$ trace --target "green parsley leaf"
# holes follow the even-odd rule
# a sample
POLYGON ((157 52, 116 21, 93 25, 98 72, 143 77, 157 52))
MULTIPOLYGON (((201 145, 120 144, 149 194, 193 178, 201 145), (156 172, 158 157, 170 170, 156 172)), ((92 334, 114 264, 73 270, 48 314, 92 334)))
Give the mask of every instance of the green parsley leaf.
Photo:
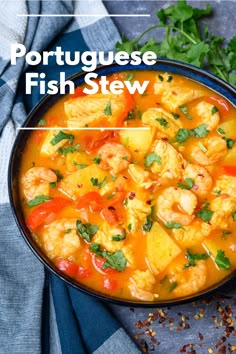
POLYGON ((50 182, 50 186, 51 188, 55 188, 57 186, 57 182, 50 182))
POLYGON ((127 265, 127 261, 122 251, 120 250, 117 251, 113 253, 105 251, 103 251, 103 255, 106 259, 105 263, 103 264, 102 269, 104 269, 111 268, 120 271, 118 272, 123 272, 127 265))
POLYGON ((214 105, 211 111, 212 116, 213 115, 218 112, 218 108, 215 106, 214 105))
POLYGON ((45 119, 41 119, 40 121, 39 119, 38 126, 45 126, 46 124, 46 120, 45 119))
POLYGON ((170 74, 167 79, 167 82, 171 82, 173 78, 170 74))
POLYGON ((122 233, 124 234, 119 234, 112 236, 112 241, 114 241, 118 242, 125 239, 126 237, 126 233, 122 233))
POLYGON ((66 234, 71 233, 72 229, 67 229, 64 233, 66 234))
POLYGON ((132 229, 132 224, 128 224, 128 225, 127 227, 130 232, 132 229))
POLYGON ((161 82, 164 80, 163 76, 159 74, 158 77, 161 82))
POLYGON ((172 282, 169 288, 169 292, 172 292, 178 285, 178 283, 176 282, 172 282))
POLYGON ((180 143, 182 143, 186 141, 186 140, 192 136, 191 132, 188 129, 184 128, 180 128, 177 133, 175 137, 175 140, 180 143))
POLYGON ((192 130, 193 133, 195 137, 200 138, 204 138, 208 135, 209 131, 208 129, 207 131, 207 124, 202 124, 197 127, 193 129, 192 130))
POLYGON ((161 126, 164 126, 162 127, 166 129, 168 126, 169 125, 166 119, 164 118, 156 118, 155 120, 159 122, 161 126))
POLYGON ((126 119, 127 120, 131 120, 135 119, 135 113, 132 109, 128 114, 128 115, 126 119))
POLYGON ((234 222, 236 221, 236 211, 232 213, 232 217, 234 222))
POLYGON ((104 114, 107 115, 112 115, 111 103, 110 100, 107 104, 105 109, 104 110, 104 114))
POLYGON ((186 178, 184 179, 187 184, 179 183, 177 185, 178 188, 185 189, 189 190, 190 189, 194 186, 194 180, 191 178, 186 178))
POLYGON ((186 105, 182 105, 180 107, 179 105, 179 109, 183 112, 182 113, 186 115, 188 114, 188 107, 186 105))
POLYGON ((86 164, 80 164, 75 161, 73 161, 73 163, 80 171, 80 169, 84 169, 85 168, 89 166, 86 164))
POLYGON ((51 197, 43 195, 39 195, 37 196, 33 199, 27 202, 27 206, 30 207, 30 208, 38 205, 48 201, 52 199, 51 197))
POLYGON ((177 119, 175 120, 179 119, 180 115, 176 113, 172 112, 171 113, 174 119, 177 119))
POLYGON ((160 156, 159 156, 154 152, 152 153, 151 153, 147 155, 146 154, 145 161, 144 165, 147 167, 151 166, 154 162, 157 162, 158 165, 161 165, 161 160, 160 156))
POLYGON ((220 195, 221 194, 221 190, 215 190, 217 189, 213 190, 212 194, 213 193, 217 195, 220 195))
POLYGON ((63 175, 61 174, 59 170, 50 169, 52 170, 50 171, 52 171, 56 174, 57 178, 57 182, 61 181, 63 179, 63 175))
POLYGON ((89 242, 90 242, 92 237, 96 234, 99 228, 99 226, 88 223, 83 224, 81 220, 77 220, 76 223, 77 234, 83 239, 84 239, 89 242))
POLYGON ((149 232, 151 229, 153 224, 152 215, 150 214, 151 215, 147 215, 146 219, 146 223, 144 224, 142 228, 143 230, 144 231, 149 232))
POLYGON ((191 266, 196 266, 196 265, 195 261, 198 260, 203 260, 209 258, 209 255, 205 253, 201 254, 191 254, 187 249, 186 256, 186 257, 188 261, 188 263, 184 265, 184 268, 187 268, 191 266))
POLYGON ((183 229, 183 226, 179 223, 175 223, 174 221, 170 221, 166 223, 165 226, 166 228, 171 229, 183 229))
POLYGON ((79 150, 80 146, 81 145, 77 144, 73 147, 74 146, 64 147, 66 148, 59 147, 57 151, 59 155, 60 154, 67 155, 69 153, 73 153, 79 150))
POLYGON ((226 142, 227 146, 228 149, 232 149, 235 143, 235 141, 234 140, 229 138, 223 137, 222 140, 223 138, 226 142))
POLYGON ((98 257, 102 257, 106 258, 106 260, 102 266, 102 269, 105 269, 110 268, 118 270, 120 272, 124 271, 127 265, 127 261, 122 251, 117 251, 112 253, 105 250, 101 250, 101 245, 97 243, 92 243, 89 248, 91 252, 95 253, 98 257))
POLYGON ((93 158, 90 159, 96 164, 100 164, 101 160, 101 156, 99 153, 99 155, 93 158))
POLYGON ((128 74, 128 75, 125 80, 126 81, 132 81, 134 77, 134 75, 135 74, 132 73, 128 74))
POLYGON ((225 135, 225 131, 221 128, 219 127, 217 130, 217 132, 223 135, 224 133, 225 135))
POLYGON ((65 133, 62 131, 59 132, 59 133, 54 136, 54 137, 50 142, 50 144, 54 146, 55 145, 59 143, 61 141, 65 139, 69 140, 69 143, 72 144, 74 139, 74 135, 65 133))
POLYGON ((201 209, 197 211, 196 215, 205 222, 206 222, 210 221, 214 212, 208 209, 201 209))
POLYGON ((92 177, 90 180, 93 186, 98 186, 96 187, 101 188, 105 186, 107 182, 107 177, 105 176, 103 180, 100 182, 99 183, 98 178, 96 178, 92 177))
POLYGON ((217 254, 215 259, 215 263, 216 263, 220 270, 226 270, 230 268, 231 266, 231 264, 229 258, 225 256, 225 251, 224 251, 220 249, 221 250, 217 250, 217 254))

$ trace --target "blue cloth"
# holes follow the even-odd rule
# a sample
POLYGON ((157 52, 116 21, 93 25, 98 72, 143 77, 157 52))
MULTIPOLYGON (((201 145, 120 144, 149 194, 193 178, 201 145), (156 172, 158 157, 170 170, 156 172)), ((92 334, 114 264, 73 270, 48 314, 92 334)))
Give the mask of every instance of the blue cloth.
MULTIPOLYGON (((82 293, 67 285, 58 278, 48 273, 27 247, 24 242, 15 224, 5 195, 6 175, 4 175, 1 187, 1 198, 0 211, 1 223, 0 234, 1 246, 0 263, 1 267, 0 280, 0 331, 1 353, 19 354, 32 353, 69 354, 98 353, 140 353, 135 345, 110 312, 106 305, 89 296, 82 293)), ((62 17, 56 18, 48 17, 44 18, 29 18, 27 24, 20 22, 18 37, 25 44, 28 50, 52 50, 57 46, 61 46, 63 50, 111 50, 119 36, 111 20, 103 18, 88 24, 84 20, 81 24, 74 19, 62 17)), ((16 66, 9 66, 9 57, 1 57, 0 64, 0 101, 2 109, 0 120, 2 154, 5 159, 8 149, 4 149, 10 141, 9 137, 11 133, 15 134, 15 126, 22 124, 27 114, 40 99, 38 88, 34 88, 31 96, 25 96, 25 71, 46 72, 47 80, 58 79, 60 71, 65 70, 67 77, 80 70, 80 66, 62 67, 56 65, 55 58, 51 58, 48 66, 27 67, 22 59, 19 59, 16 66)), ((89 1, 90 5, 86 7, 79 2, 65 1, 32 1, 26 2, 21 0, 14 4, 31 14, 47 13, 60 14, 72 13, 76 11, 85 11, 89 12, 90 6, 96 6, 105 13, 105 9, 100 1, 93 2, 89 1)), ((18 32, 14 22, 6 21, 6 33, 18 32)), ((1 166, 6 162, 3 158, 1 166)), ((0 20, 2 15, 0 7, 0 20)))

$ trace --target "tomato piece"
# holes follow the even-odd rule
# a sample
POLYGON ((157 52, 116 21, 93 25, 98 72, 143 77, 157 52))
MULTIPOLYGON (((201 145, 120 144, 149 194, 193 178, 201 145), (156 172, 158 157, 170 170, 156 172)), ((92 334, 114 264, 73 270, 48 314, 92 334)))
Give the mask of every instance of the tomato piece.
POLYGON ((216 106, 220 112, 222 114, 227 115, 230 109, 229 103, 224 99, 222 97, 210 96, 211 97, 206 97, 206 101, 216 106))
POLYGON ((106 259, 102 257, 97 257, 94 253, 92 256, 92 261, 93 265, 97 271, 103 274, 109 273, 110 274, 117 274, 117 270, 110 268, 101 269, 106 261, 106 259))
POLYGON ((91 275, 91 271, 88 269, 84 267, 80 266, 79 265, 78 270, 76 276, 77 279, 85 279, 90 277, 91 275))
POLYGON ((81 87, 77 87, 75 90, 75 93, 71 95, 72 98, 81 97, 82 97, 86 96, 86 92, 85 94, 83 90, 81 87))
POLYGON ((115 212, 115 210, 113 210, 110 208, 106 207, 101 210, 101 214, 104 219, 111 225, 116 225, 118 224, 118 220, 117 216, 115 212))
POLYGON ((78 266, 74 263, 68 260, 63 259, 59 259, 56 264, 56 267, 61 271, 67 275, 71 277, 75 277, 77 275, 78 271, 78 266))
POLYGON ((220 169, 222 173, 227 175, 236 176, 236 166, 224 165, 226 166, 221 166, 220 169))
MULTIPOLYGON (((117 132, 115 131, 111 131, 105 130, 107 131, 95 131, 91 134, 86 134, 86 136, 84 140, 82 145, 84 145, 87 151, 91 152, 97 149, 103 145, 108 141, 112 141, 116 139, 117 135, 117 132)), ((102 124, 102 126, 105 126, 105 124, 102 124)))
POLYGON ((116 292, 118 289, 118 284, 117 280, 113 279, 109 277, 103 277, 103 286, 104 288, 113 292, 116 292))
POLYGON ((101 196, 98 192, 94 191, 93 191, 85 194, 78 199, 77 206, 76 208, 79 210, 80 209, 88 207, 94 202, 96 203, 100 203, 102 201, 102 197, 101 196))
POLYGON ((104 204, 108 206, 111 206, 121 202, 125 199, 126 195, 126 192, 116 192, 113 197, 105 202, 104 204))
POLYGON ((26 219, 26 225, 33 231, 35 231, 39 226, 43 224, 47 217, 52 213, 57 213, 63 208, 71 204, 71 201, 66 199, 60 198, 55 198, 53 199, 43 203, 36 207, 26 219))

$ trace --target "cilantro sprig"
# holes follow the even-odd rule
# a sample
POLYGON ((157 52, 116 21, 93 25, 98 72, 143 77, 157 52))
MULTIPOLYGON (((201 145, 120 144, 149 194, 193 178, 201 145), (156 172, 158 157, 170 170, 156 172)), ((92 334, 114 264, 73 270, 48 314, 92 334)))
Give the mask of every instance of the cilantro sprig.
POLYGON ((157 24, 146 29, 137 39, 130 40, 123 36, 121 41, 116 44, 116 51, 124 51, 130 54, 133 51, 138 50, 144 53, 148 51, 152 51, 156 53, 158 57, 165 57, 170 59, 174 59, 189 63, 203 68, 207 68, 222 79, 227 81, 236 87, 236 67, 235 63, 236 57, 236 35, 231 39, 227 45, 225 45, 225 38, 217 36, 209 31, 207 26, 202 30, 200 27, 200 22, 202 19, 212 15, 212 9, 210 4, 201 9, 192 7, 184 0, 180 0, 165 8, 160 9, 157 13, 157 24), (148 33, 153 31, 157 31, 156 37, 150 37, 145 41, 142 40, 148 33), (165 35, 163 39, 159 40, 158 30, 165 28, 165 35))

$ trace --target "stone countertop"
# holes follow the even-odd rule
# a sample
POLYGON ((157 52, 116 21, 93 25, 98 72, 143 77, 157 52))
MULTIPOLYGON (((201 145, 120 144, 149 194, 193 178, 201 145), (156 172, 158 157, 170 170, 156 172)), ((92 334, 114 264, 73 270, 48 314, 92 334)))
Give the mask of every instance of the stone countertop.
MULTIPOLYGON (((128 332, 134 338, 143 352, 149 353, 174 354, 182 352, 192 354, 218 353, 223 354, 236 352, 236 331, 234 323, 236 316, 236 285, 226 288, 210 297, 191 303, 177 306, 160 308, 155 307, 151 309, 143 308, 134 308, 112 305, 112 309, 128 332)), ((149 26, 156 24, 156 12, 160 7, 170 5, 171 1, 127 1, 104 1, 105 5, 110 13, 150 13, 152 17, 146 18, 113 18, 120 32, 130 39, 136 38, 139 35, 149 26)), ((208 2, 212 5, 214 12, 213 16, 202 21, 203 27, 206 23, 215 35, 223 36, 229 39, 236 34, 235 18, 236 8, 236 1, 191 1, 191 6, 204 7, 208 2)), ((158 39, 163 35, 163 31, 154 31, 150 34, 158 39)))

